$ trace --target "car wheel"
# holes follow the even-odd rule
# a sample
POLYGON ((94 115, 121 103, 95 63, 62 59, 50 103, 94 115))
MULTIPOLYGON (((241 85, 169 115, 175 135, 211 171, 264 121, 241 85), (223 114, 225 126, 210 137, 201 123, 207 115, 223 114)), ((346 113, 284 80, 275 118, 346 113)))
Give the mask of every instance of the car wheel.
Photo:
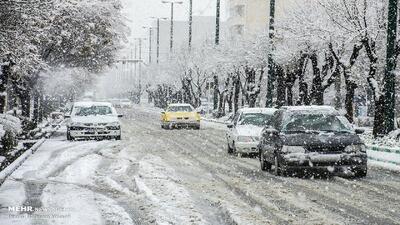
POLYGON ((115 139, 117 140, 121 140, 121 135, 118 135, 118 137, 117 135, 115 139))
POLYGON ((195 130, 200 130, 200 125, 196 126, 195 125, 195 130))
POLYGON ((280 165, 279 164, 278 158, 276 155, 274 158, 274 175, 279 176, 281 175, 280 165))
POLYGON ((367 176, 367 169, 356 169, 354 172, 354 177, 359 178, 363 178, 367 176))
POLYGON ((73 139, 71 136, 69 130, 67 133, 67 139, 68 141, 72 141, 73 139))
POLYGON ((235 143, 233 142, 232 150, 232 154, 236 155, 237 153, 236 146, 235 148, 235 143))
POLYGON ((231 148, 231 147, 228 140, 227 141, 227 150, 228 154, 233 154, 233 148, 231 148))
POLYGON ((261 170, 263 171, 267 171, 271 170, 272 165, 268 162, 265 160, 264 155, 264 153, 263 155, 261 151, 260 154, 260 160, 261 170))

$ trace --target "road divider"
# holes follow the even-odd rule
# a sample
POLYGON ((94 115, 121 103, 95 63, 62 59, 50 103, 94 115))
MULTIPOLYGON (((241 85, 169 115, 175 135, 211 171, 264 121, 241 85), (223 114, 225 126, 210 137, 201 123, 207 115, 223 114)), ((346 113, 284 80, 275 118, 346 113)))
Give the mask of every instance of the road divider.
POLYGON ((396 166, 400 166, 400 149, 396 148, 387 147, 372 145, 368 145, 367 147, 367 151, 368 157, 370 160, 384 163, 392 164, 396 166))

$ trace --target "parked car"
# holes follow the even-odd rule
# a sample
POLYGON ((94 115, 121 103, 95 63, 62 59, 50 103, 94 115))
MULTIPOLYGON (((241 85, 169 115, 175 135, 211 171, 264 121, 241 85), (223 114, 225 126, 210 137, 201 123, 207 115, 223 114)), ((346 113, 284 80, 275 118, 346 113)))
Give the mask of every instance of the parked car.
POLYGON ((102 138, 113 138, 117 140, 121 140, 121 127, 119 119, 117 119, 123 115, 118 115, 115 109, 111 103, 97 102, 78 102, 73 105, 72 109, 71 114, 66 116, 68 118, 67 123, 67 140, 81 139, 102 138))
POLYGON ((189 104, 170 104, 164 112, 162 112, 161 119, 161 126, 163 129, 179 127, 191 127, 195 129, 200 129, 200 123, 201 117, 199 113, 195 111, 193 107, 189 104))
POLYGON ((201 114, 201 115, 212 114, 213 110, 214 110, 213 107, 213 103, 204 101, 204 102, 202 101, 201 105, 195 110, 201 114))
POLYGON ((122 106, 121 107, 121 103, 120 99, 111 99, 111 101, 109 102, 111 102, 113 107, 117 108, 121 108, 122 106))
POLYGON ((272 166, 276 175, 285 175, 296 174, 300 172, 312 173, 316 172, 333 173, 346 173, 350 172, 357 177, 365 177, 367 174, 367 159, 366 148, 363 142, 356 134, 360 134, 364 131, 360 129, 354 129, 347 119, 332 107, 322 106, 304 106, 302 107, 284 107, 275 112, 272 119, 273 123, 262 131, 262 135, 259 146, 259 157, 262 170, 271 170, 272 166))
POLYGON ((121 99, 119 104, 121 108, 131 108, 132 106, 132 102, 128 99, 121 99))
POLYGON ((244 108, 237 111, 229 124, 227 125, 228 129, 226 134, 227 140, 227 148, 229 154, 257 154, 258 150, 257 146, 258 146, 261 131, 265 126, 270 125, 272 116, 276 109, 270 108, 244 108))

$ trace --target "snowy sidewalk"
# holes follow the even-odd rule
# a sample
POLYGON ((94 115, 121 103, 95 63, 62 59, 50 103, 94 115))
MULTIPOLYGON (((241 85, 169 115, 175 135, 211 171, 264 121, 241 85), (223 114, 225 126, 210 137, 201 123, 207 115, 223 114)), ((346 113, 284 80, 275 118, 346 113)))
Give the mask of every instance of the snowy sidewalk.
POLYGON ((129 216, 122 210, 117 207, 109 207, 113 201, 102 194, 98 191, 99 187, 95 185, 96 172, 102 158, 99 154, 112 148, 115 144, 107 141, 97 142, 69 142, 65 140, 64 135, 46 141, 45 143, 8 178, 0 188, 0 220, 1 224, 86 224, 103 224, 104 217, 101 215, 108 214, 108 220, 123 224, 131 224, 133 223, 129 216))

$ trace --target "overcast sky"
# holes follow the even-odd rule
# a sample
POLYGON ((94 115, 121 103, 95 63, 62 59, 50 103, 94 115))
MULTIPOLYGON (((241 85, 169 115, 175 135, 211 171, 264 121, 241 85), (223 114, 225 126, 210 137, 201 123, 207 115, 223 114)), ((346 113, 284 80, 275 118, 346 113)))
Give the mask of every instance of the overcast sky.
MULTIPOLYGON (((161 0, 121 0, 124 6, 124 14, 129 21, 128 23, 131 30, 131 35, 130 39, 138 37, 144 37, 147 32, 141 27, 151 25, 152 19, 149 17, 166 17, 170 18, 170 4, 163 4, 161 0)), ((193 0, 193 16, 215 16, 216 10, 216 0, 193 0)), ((185 3, 179 5, 179 4, 176 5, 174 10, 175 20, 188 20, 189 4, 189 0, 181 0, 185 3)), ((226 17, 225 16, 225 0, 221 0, 221 10, 222 18, 226 17)))

